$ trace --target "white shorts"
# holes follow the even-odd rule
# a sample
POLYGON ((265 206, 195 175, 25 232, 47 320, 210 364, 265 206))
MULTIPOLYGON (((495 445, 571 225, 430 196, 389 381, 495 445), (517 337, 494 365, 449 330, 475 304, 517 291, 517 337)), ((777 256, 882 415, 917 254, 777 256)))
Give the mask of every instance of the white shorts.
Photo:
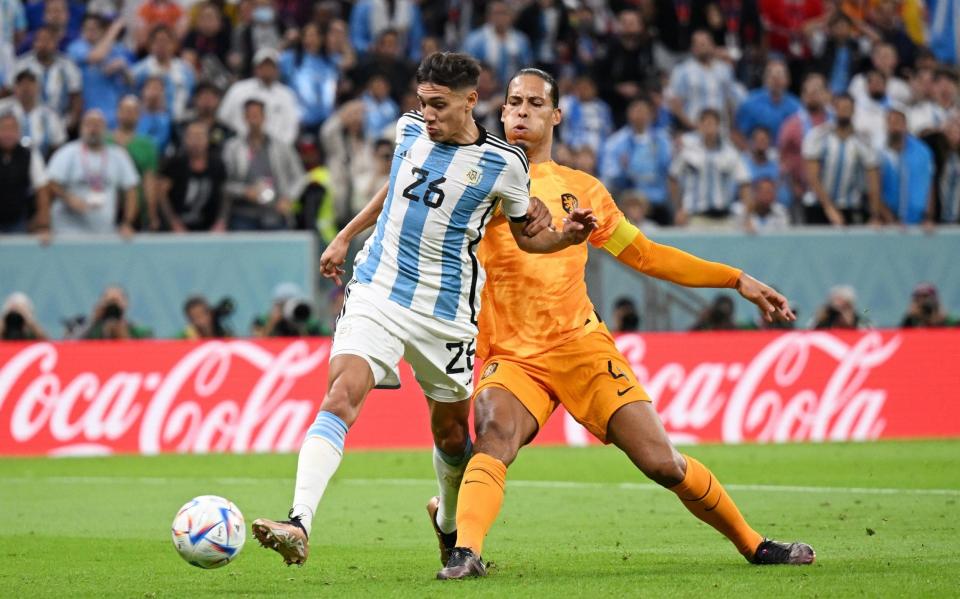
POLYGON ((364 358, 370 366, 376 388, 400 388, 398 365, 401 357, 409 363, 423 392, 428 398, 442 402, 456 402, 468 399, 473 391, 473 365, 475 331, 472 327, 415 312, 388 299, 373 291, 366 285, 353 281, 347 288, 344 306, 337 323, 331 353, 331 359, 339 355, 354 355, 364 358))

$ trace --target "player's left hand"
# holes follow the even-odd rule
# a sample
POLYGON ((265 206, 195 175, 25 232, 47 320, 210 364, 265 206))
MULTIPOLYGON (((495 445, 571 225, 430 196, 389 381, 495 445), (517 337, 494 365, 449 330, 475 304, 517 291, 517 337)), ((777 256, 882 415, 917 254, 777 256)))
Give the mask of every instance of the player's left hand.
POLYGON ((552 216, 546 205, 537 197, 531 197, 529 203, 527 215, 527 222, 523 229, 523 234, 527 237, 534 237, 544 230, 553 228, 552 221, 552 216))
POLYGON ((321 255, 320 264, 320 273, 325 278, 334 280, 337 286, 342 286, 342 281, 340 275, 344 275, 345 271, 342 267, 345 262, 347 253, 349 248, 349 243, 344 241, 338 234, 330 243, 321 255))
POLYGON ((597 220, 591 209, 585 209, 577 208, 572 211, 568 217, 563 220, 563 233, 572 245, 583 243, 595 229, 597 224, 597 220))
POLYGON ((766 322, 792 322, 796 320, 796 316, 790 307, 787 298, 772 288, 745 273, 741 273, 740 277, 737 282, 737 289, 741 296, 758 306, 766 322))

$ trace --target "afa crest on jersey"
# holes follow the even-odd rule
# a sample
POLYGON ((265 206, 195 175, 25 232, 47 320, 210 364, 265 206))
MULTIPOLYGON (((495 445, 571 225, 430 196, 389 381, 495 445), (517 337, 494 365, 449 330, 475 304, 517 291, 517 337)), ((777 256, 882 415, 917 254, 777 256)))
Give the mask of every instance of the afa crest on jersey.
POLYGON ((579 202, 575 195, 569 193, 565 193, 561 195, 561 199, 562 207, 568 214, 579 207, 579 202))
POLYGON ((466 172, 466 179, 469 185, 477 185, 480 181, 482 177, 482 170, 478 168, 472 168, 466 172))

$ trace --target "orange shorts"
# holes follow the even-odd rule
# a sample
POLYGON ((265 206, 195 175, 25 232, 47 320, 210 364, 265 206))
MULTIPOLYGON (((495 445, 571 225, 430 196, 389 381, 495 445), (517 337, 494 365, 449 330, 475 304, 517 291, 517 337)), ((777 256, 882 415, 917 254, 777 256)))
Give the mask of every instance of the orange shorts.
POLYGON ((475 395, 492 386, 501 387, 515 395, 542 428, 555 409, 562 404, 572 416, 602 442, 607 443, 606 435, 608 422, 615 412, 624 405, 638 401, 650 401, 649 396, 637 381, 629 364, 616 347, 614 340, 605 325, 601 324, 596 330, 581 338, 557 347, 542 355, 531 358, 521 358, 505 355, 492 355, 486 362, 475 395))

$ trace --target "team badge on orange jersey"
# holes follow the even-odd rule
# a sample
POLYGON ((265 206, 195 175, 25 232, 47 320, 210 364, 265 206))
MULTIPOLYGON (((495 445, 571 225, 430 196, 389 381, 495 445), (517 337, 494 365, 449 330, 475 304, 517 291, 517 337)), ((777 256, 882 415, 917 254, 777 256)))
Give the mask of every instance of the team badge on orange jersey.
POLYGON ((577 198, 573 194, 567 193, 561 194, 562 207, 568 214, 579 207, 579 203, 577 198))
POLYGON ((468 184, 472 185, 476 185, 480 182, 482 175, 482 171, 476 168, 472 168, 466 173, 466 177, 468 184))
POLYGON ((481 376, 481 380, 486 378, 494 374, 498 367, 498 362, 490 362, 485 368, 481 376))

